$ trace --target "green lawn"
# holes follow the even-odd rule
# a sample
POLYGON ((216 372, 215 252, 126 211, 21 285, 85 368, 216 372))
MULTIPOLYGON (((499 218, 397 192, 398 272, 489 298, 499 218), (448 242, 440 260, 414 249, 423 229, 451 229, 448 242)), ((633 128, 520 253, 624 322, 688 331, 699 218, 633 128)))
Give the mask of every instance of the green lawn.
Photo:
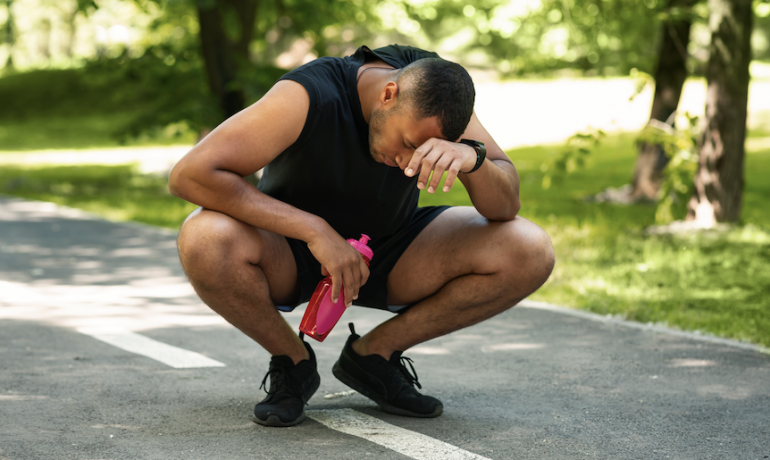
MULTIPOLYGON (((662 323, 688 330, 696 330, 770 346, 770 215, 766 212, 770 191, 770 150, 748 153, 747 158, 743 224, 727 232, 682 236, 658 236, 645 234, 643 230, 654 223, 654 205, 621 206, 586 202, 584 198, 611 186, 617 187, 628 182, 635 155, 632 136, 607 137, 592 155, 588 165, 547 190, 542 190, 540 164, 560 148, 547 146, 516 149, 509 152, 522 177, 522 215, 545 228, 553 240, 557 257, 556 267, 549 281, 534 295, 534 299, 645 322, 662 323)), ((4 166, 0 170, 0 193, 54 202, 99 213, 112 220, 133 220, 176 229, 194 206, 169 195, 164 177, 140 175, 132 166, 81 166, 20 168, 4 166)), ((444 203, 466 205, 469 201, 459 182, 450 193, 422 194, 421 205, 444 203)), ((680 218, 684 212, 683 201, 677 208, 680 218)))
POLYGON ((0 151, 103 147, 130 145, 189 143, 194 142, 195 134, 184 122, 177 125, 179 129, 167 129, 174 116, 187 119, 196 110, 206 108, 194 101, 203 99, 203 84, 196 68, 183 73, 138 61, 125 64, 108 61, 102 63, 92 63, 83 68, 39 70, 5 75, 0 81, 0 151))
POLYGON ((38 200, 51 202, 100 214, 113 221, 134 221, 176 229, 184 219, 196 206, 175 197, 168 192, 167 180, 165 176, 140 174, 137 167, 133 165, 107 166, 97 165, 26 167, 16 167, 4 165, 0 169, 0 193, 38 200))

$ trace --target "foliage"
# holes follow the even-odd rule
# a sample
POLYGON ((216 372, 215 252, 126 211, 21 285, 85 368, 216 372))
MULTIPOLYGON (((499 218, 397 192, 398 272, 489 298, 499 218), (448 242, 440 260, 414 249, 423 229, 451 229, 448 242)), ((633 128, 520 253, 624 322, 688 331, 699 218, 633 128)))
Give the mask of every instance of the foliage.
POLYGON ((565 176, 584 166, 589 155, 592 149, 597 147, 606 135, 603 131, 597 130, 588 131, 574 134, 568 138, 564 147, 559 154, 543 162, 540 167, 541 170, 544 174, 541 184, 543 189, 548 189, 554 181, 562 182, 565 176))
POLYGON ((755 15, 754 36, 752 40, 752 45, 753 59, 760 60, 770 60, 770 1, 766 0, 755 0, 755 15))
POLYGON ((699 10, 668 7, 668 0, 544 0, 540 2, 511 2, 499 0, 488 0, 472 4, 440 0, 430 1, 406 0, 404 5, 414 19, 419 22, 426 34, 433 40, 465 34, 471 37, 464 46, 463 52, 474 51, 483 52, 493 60, 501 72, 509 75, 544 74, 564 69, 603 75, 626 75, 633 69, 640 69, 650 74, 654 68, 661 20, 685 16, 703 21, 699 10))
MULTIPOLYGON (((42 70, 8 75, 0 79, 0 98, 5 108, 0 113, 0 149, 59 148, 110 145, 120 142, 131 142, 140 131, 155 138, 169 137, 166 143, 175 137, 184 136, 190 127, 195 127, 207 118, 207 97, 200 69, 195 63, 170 67, 151 52, 135 61, 125 57, 95 61, 80 69, 42 70), (169 122, 184 120, 168 129, 169 122)), ((191 142, 188 137, 179 137, 178 142, 191 142)))
POLYGON ((677 129, 668 124, 652 119, 637 138, 637 144, 644 143, 659 145, 663 150, 668 158, 668 162, 663 170, 658 198, 656 214, 656 224, 670 223, 674 220, 673 209, 674 203, 687 200, 692 190, 693 177, 697 169, 697 161, 698 151, 696 145, 698 121, 698 117, 685 114, 688 124, 685 129, 677 129))
MULTIPOLYGON (((697 159, 698 153, 696 142, 698 135, 698 117, 686 113, 687 126, 681 130, 657 120, 651 120, 639 134, 636 139, 636 144, 647 143, 660 146, 666 154, 668 160, 663 171, 657 202, 655 220, 658 225, 674 221, 674 205, 686 201, 691 193, 694 175, 697 168, 697 159)), ((577 133, 569 138, 561 151, 542 162, 539 169, 543 172, 541 187, 547 190, 555 183, 563 183, 566 176, 585 166, 587 160, 606 135, 600 129, 591 132, 577 133)))
POLYGON ((136 113, 131 122, 113 134, 124 142, 141 134, 161 130, 173 123, 180 124, 197 131, 218 121, 218 110, 216 104, 206 89, 200 62, 194 54, 176 53, 173 61, 167 57, 172 56, 167 45, 158 45, 149 48, 141 58, 131 59, 125 54, 116 59, 105 59, 91 62, 86 70, 101 75, 114 82, 120 82, 125 85, 116 97, 115 104, 131 104, 131 100, 144 101, 136 106, 136 113))

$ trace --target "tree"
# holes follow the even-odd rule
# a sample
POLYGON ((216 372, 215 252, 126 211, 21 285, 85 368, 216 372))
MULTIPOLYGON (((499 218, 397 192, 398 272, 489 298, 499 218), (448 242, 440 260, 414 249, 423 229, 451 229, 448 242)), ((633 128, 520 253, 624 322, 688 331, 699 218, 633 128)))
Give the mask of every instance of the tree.
POLYGON ((709 49, 710 55, 706 70, 707 93, 704 135, 700 145, 699 165, 694 180, 694 192, 688 204, 687 220, 694 221, 699 226, 712 226, 717 222, 738 222, 741 212, 747 112, 753 12, 751 0, 709 0, 711 39, 709 49))
POLYGON ((239 70, 249 63, 249 47, 253 34, 258 0, 197 0, 197 7, 200 29, 201 54, 205 63, 206 73, 210 90, 220 100, 220 107, 225 118, 232 116, 244 107, 246 98, 243 89, 234 84, 239 70))
MULTIPOLYGON (((687 64, 688 54, 687 50, 692 22, 691 8, 696 0, 671 0, 665 12, 667 17, 661 23, 660 42, 658 48, 657 64, 653 76, 655 83, 655 89, 650 119, 673 125, 674 120, 670 119, 677 109, 683 86, 688 75, 687 64)), ((667 163, 667 158, 660 145, 641 141, 635 164, 632 185, 631 198, 635 200, 656 200, 662 176, 662 172, 667 163)))
POLYGON ((7 10, 7 18, 3 30, 4 40, 8 48, 8 55, 6 61, 1 68, 9 69, 13 69, 14 65, 12 55, 13 47, 15 40, 15 28, 13 12, 12 8, 13 0, 5 0, 5 6, 7 10))
POLYGON ((268 47, 267 38, 272 31, 274 36, 292 36, 296 38, 309 37, 318 51, 323 51, 324 37, 320 32, 330 25, 366 21, 370 5, 366 0, 341 1, 325 0, 153 0, 162 6, 178 8, 193 5, 197 12, 201 55, 205 68, 210 91, 218 99, 223 119, 231 116, 244 108, 250 98, 250 93, 259 93, 275 81, 274 69, 267 62, 253 63, 256 49, 268 47))

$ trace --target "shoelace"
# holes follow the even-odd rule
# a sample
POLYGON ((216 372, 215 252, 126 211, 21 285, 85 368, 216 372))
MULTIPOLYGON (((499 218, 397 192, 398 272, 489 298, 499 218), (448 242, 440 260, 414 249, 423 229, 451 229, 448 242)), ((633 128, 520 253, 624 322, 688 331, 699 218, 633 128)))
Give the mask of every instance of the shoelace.
POLYGON ((300 399, 306 404, 307 403, 302 396, 301 391, 296 388, 296 385, 292 385, 288 375, 287 376, 288 370, 283 366, 276 363, 271 363, 269 370, 265 375, 260 385, 259 389, 264 389, 267 394, 270 395, 275 394, 280 386, 282 380, 284 384, 284 387, 288 393, 300 399), (269 376, 271 382, 269 391, 266 387, 266 383, 269 376))
POLYGON ((413 360, 407 357, 401 356, 399 360, 399 367, 402 373, 410 385, 415 386, 419 389, 422 388, 418 380, 418 377, 415 369, 413 365, 413 360), (412 372, 410 373, 406 366, 407 363, 412 372))

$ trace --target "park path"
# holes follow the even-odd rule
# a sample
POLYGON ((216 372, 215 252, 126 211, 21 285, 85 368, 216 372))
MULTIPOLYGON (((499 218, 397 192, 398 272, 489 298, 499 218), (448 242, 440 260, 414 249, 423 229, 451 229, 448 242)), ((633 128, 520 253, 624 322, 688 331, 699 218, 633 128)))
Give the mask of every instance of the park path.
MULTIPOLYGON (((0 197, 0 458, 4 460, 51 459, 209 459, 298 458, 341 459, 546 459, 770 459, 770 356, 744 345, 625 323, 530 302, 479 325, 410 349, 424 391, 443 400, 446 412, 438 419, 420 420, 387 415, 362 396, 351 393, 331 375, 331 367, 347 337, 346 327, 341 323, 322 344, 314 343, 323 384, 307 407, 311 419, 292 429, 269 429, 249 421, 254 403, 264 395, 258 388, 268 364, 268 355, 203 305, 186 282, 176 257, 175 232, 139 225, 108 222, 85 213, 48 204, 0 197)), ((364 333, 390 314, 355 307, 345 314, 364 333)), ((296 327, 302 310, 285 316, 296 327)))

